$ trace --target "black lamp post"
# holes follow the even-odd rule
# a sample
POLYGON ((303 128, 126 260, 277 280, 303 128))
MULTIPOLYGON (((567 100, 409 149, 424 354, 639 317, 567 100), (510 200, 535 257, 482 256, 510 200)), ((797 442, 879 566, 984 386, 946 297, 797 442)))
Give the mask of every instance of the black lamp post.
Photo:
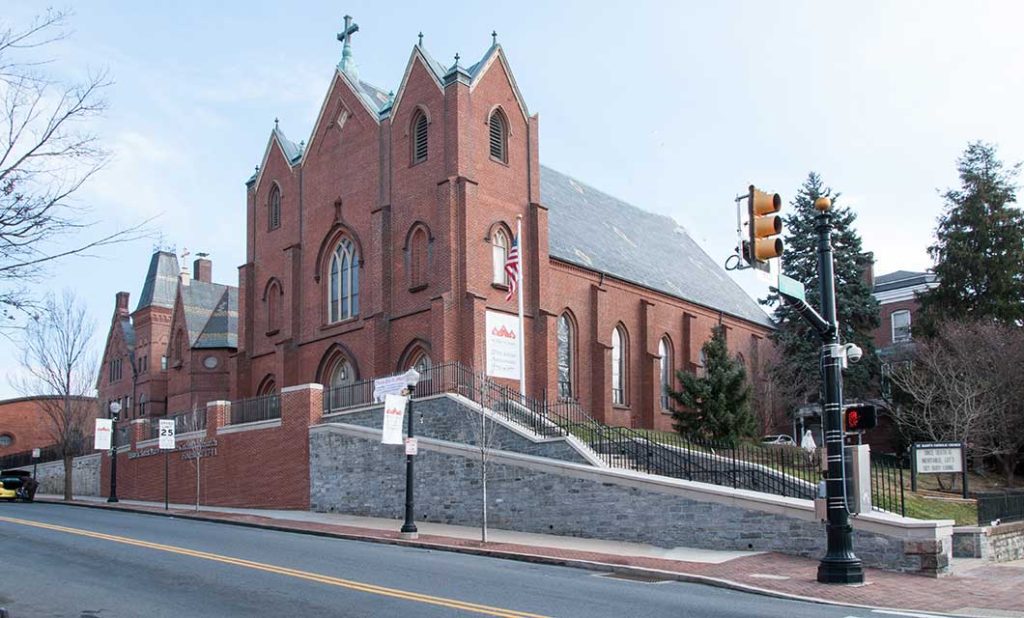
POLYGON ((856 584, 865 582, 862 562, 853 552, 852 532, 845 493, 844 442, 842 422, 843 397, 842 384, 842 371, 845 352, 839 342, 835 292, 833 256, 830 237, 832 229, 831 202, 828 198, 818 198, 813 205, 820 213, 816 219, 816 230, 818 234, 818 269, 823 317, 829 328, 820 330, 822 340, 821 369, 824 386, 824 408, 823 412, 824 438, 828 464, 826 484, 827 522, 827 551, 818 568, 817 581, 824 583, 856 584))
POLYGON ((109 405, 110 418, 112 419, 111 446, 110 454, 111 458, 110 492, 107 503, 115 503, 119 501, 117 496, 116 483, 117 459, 117 423, 122 405, 117 401, 112 401, 109 405))
MULTIPOLYGON (((403 539, 416 539, 418 535, 418 530, 415 524, 414 511, 414 456, 408 453, 407 447, 406 460, 406 486, 405 519, 400 531, 403 539)), ((412 397, 416 386, 420 378, 420 374, 412 367, 404 375, 407 386, 408 398, 406 408, 407 418, 407 439, 414 439, 414 429, 412 409, 412 397)))

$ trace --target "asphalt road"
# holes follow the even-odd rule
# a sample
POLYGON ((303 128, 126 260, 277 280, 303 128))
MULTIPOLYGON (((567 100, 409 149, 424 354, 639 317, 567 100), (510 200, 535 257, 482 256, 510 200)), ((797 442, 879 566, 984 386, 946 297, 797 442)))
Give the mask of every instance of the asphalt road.
POLYGON ((673 582, 652 583, 622 580, 577 569, 516 562, 476 556, 328 538, 164 517, 49 504, 0 503, 0 604, 15 618, 51 616, 80 617, 147 616, 286 616, 300 618, 319 616, 484 616, 644 617, 648 616, 779 617, 879 616, 871 611, 782 600, 706 586, 673 582))

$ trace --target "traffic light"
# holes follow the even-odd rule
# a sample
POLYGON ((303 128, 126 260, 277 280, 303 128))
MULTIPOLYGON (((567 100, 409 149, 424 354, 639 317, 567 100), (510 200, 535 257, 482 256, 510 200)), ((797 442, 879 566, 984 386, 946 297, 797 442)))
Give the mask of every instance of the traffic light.
POLYGON ((780 236, 782 232, 782 218, 777 214, 781 208, 781 199, 779 194, 762 192, 752 185, 749 187, 748 202, 748 240, 745 244, 745 259, 753 267, 768 271, 767 260, 781 256, 783 252, 783 242, 780 236))
POLYGON ((845 407, 844 420, 845 431, 851 432, 856 431, 862 431, 876 427, 877 423, 877 411, 875 406, 870 404, 858 404, 845 407))

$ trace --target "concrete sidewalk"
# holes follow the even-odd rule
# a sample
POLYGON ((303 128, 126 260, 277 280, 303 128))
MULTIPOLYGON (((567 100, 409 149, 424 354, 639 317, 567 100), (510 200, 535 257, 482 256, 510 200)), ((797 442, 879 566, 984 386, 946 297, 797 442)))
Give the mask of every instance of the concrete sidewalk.
MULTIPOLYGON (((939 579, 868 569, 864 586, 823 585, 816 582, 817 560, 772 553, 721 551, 687 548, 668 549, 639 544, 515 532, 504 530, 489 530, 489 543, 481 544, 479 528, 418 522, 419 539, 405 541, 398 536, 402 521, 327 513, 222 507, 201 507, 197 513, 193 505, 173 504, 165 512, 163 503, 126 500, 110 505, 103 498, 79 497, 71 505, 116 509, 373 542, 386 543, 615 572, 646 581, 675 580, 696 582, 775 596, 874 608, 983 617, 1024 617, 1024 561, 996 564, 978 560, 954 560, 954 575, 939 579)), ((62 503, 58 496, 39 496, 40 501, 62 503)))

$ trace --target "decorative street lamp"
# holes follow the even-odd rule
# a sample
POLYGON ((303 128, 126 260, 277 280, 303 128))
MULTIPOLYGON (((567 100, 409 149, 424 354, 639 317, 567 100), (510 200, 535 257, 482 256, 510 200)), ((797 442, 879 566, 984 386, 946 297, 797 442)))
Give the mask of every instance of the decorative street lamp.
MULTIPOLYGON (((406 447, 406 491, 405 520, 400 532, 403 539, 415 539, 419 536, 414 517, 414 471, 413 456, 406 447)), ((412 397, 421 375, 415 368, 410 368, 403 376, 407 385, 407 399, 406 412, 408 417, 407 424, 407 438, 411 440, 414 436, 414 428, 412 410, 412 397)))
POLYGON ((112 426, 111 445, 110 454, 111 460, 110 493, 107 502, 112 503, 118 502, 116 486, 117 456, 117 429, 116 424, 118 420, 121 409, 121 404, 117 401, 112 401, 109 405, 110 418, 113 420, 112 426))

